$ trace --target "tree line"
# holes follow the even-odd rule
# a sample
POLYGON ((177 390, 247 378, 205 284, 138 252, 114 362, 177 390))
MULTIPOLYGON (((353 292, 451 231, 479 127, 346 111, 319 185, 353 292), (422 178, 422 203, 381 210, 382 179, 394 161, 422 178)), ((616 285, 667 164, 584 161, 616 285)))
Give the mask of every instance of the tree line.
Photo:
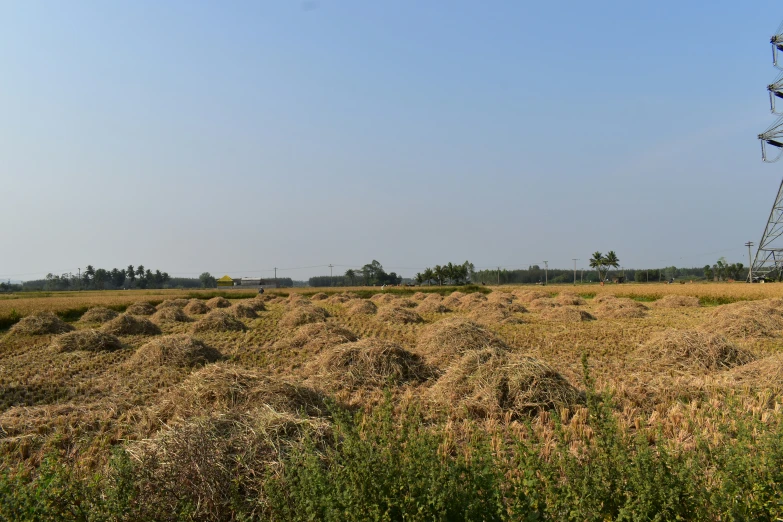
POLYGON ((387 273, 384 269, 381 263, 376 260, 371 260, 373 261, 356 270, 351 268, 345 271, 344 275, 332 276, 328 275, 311 277, 308 281, 309 286, 314 287, 345 286, 356 286, 357 282, 362 285, 367 286, 398 285, 403 282, 403 278, 394 272, 387 273))
POLYGON ((470 282, 475 273, 475 268, 472 262, 466 261, 461 264, 454 264, 450 262, 444 265, 436 265, 432 268, 426 268, 421 273, 417 273, 414 278, 417 283, 431 285, 436 282, 439 285, 447 284, 454 285, 460 285, 470 282))

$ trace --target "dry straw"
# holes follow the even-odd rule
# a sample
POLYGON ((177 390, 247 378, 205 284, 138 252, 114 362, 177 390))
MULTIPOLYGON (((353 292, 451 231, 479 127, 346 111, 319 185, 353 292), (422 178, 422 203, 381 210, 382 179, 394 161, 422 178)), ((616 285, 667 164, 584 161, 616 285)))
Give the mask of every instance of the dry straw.
POLYGON ((380 321, 381 321, 393 324, 411 324, 423 322, 423 318, 416 312, 409 309, 396 306, 388 306, 380 309, 375 317, 380 321))
POLYGON ((427 294, 423 292, 420 291, 415 293, 410 297, 415 301, 422 301, 427 298, 427 294))
POLYGON ((182 298, 166 300, 159 304, 155 307, 159 310, 168 307, 184 308, 188 304, 189 300, 182 298))
POLYGON ((392 384, 400 384, 413 381, 422 382, 433 375, 432 370, 416 355, 391 342, 377 339, 364 339, 359 341, 340 345, 326 350, 312 362, 311 367, 314 381, 329 388, 341 389, 346 388, 353 389, 361 387, 382 387, 392 384))
POLYGON ((360 299, 351 300, 347 307, 347 311, 351 314, 373 315, 377 312, 377 308, 376 304, 371 301, 360 299))
POLYGON ((381 305, 385 305, 393 303, 399 299, 396 296, 391 294, 382 293, 380 294, 376 294, 370 297, 371 300, 377 304, 381 305))
POLYGON ((150 318, 151 321, 157 324, 176 322, 189 322, 193 320, 180 308, 175 306, 169 306, 167 307, 161 308, 153 314, 150 318))
POLYGON ((783 390, 783 354, 777 353, 737 367, 713 376, 713 384, 733 390, 741 389, 770 390, 779 393, 783 390))
POLYGON ((456 414, 471 417, 501 417, 507 414, 518 417, 544 410, 556 408, 571 407, 581 402, 581 395, 565 378, 547 364, 535 358, 511 354, 493 349, 469 351, 450 367, 431 389, 429 396, 434 403, 453 410, 456 414))
POLYGON ((179 334, 161 337, 147 343, 138 349, 128 361, 128 365, 147 367, 165 366, 178 367, 191 367, 219 361, 223 357, 219 351, 187 335, 179 334))
POLYGON ((325 300, 329 298, 328 294, 327 294, 323 292, 318 292, 310 297, 311 302, 312 301, 316 301, 325 300))
MULTIPOLYGON (((237 317, 242 318, 257 318, 258 316, 255 306, 253 304, 245 302, 239 302, 230 307, 230 312, 237 317)), ((264 304, 262 301, 260 304, 264 308, 264 304)))
POLYGON ((521 324, 525 322, 522 319, 514 315, 514 311, 508 305, 504 305, 500 303, 490 303, 486 302, 474 307, 468 314, 469 318, 477 322, 490 325, 497 324, 521 324))
POLYGON ((416 308, 416 311, 419 313, 429 314, 444 313, 450 312, 451 310, 438 301, 425 299, 420 302, 416 308))
POLYGON ((228 308, 232 306, 229 300, 221 296, 217 296, 206 301, 207 306, 213 309, 222 308, 228 308))
POLYGON ((203 332, 215 332, 244 331, 248 329, 245 324, 237 318, 222 310, 214 310, 199 320, 193 325, 192 330, 194 333, 203 332))
POLYGON ((517 299, 522 302, 529 303, 535 300, 545 298, 549 298, 551 294, 538 290, 517 290, 513 292, 517 299))
POLYGON ((694 329, 688 330, 668 329, 657 333, 636 352, 636 358, 650 367, 675 368, 681 370, 706 370, 711 371, 728 369, 751 362, 754 358, 752 354, 740 348, 721 335, 703 330, 694 329))
POLYGON ((556 300, 552 298, 546 297, 541 297, 529 301, 529 309, 539 311, 561 306, 561 304, 556 300))
POLYGON ((202 315, 208 313, 210 309, 203 300, 197 299, 191 299, 188 303, 184 308, 185 312, 191 315, 202 315))
POLYGON ((154 314, 156 310, 156 308, 148 302, 143 301, 137 302, 128 307, 125 312, 132 315, 147 316, 154 314))
POLYGON ((781 309, 781 299, 767 300, 735 303, 721 306, 710 312, 704 327, 709 330, 719 332, 732 337, 744 338, 749 337, 769 337, 779 334, 783 327, 783 313, 781 309))
POLYGON ((481 293, 476 292, 467 295, 461 298, 459 304, 458 309, 463 310, 471 310, 486 303, 488 299, 481 293))
POLYGON ((295 334, 290 337, 277 342, 274 346, 281 348, 306 349, 308 352, 317 353, 321 351, 325 348, 349 342, 353 342, 358 340, 358 336, 349 330, 340 326, 322 322, 316 323, 306 324, 298 328, 295 334))
POLYGON ((584 310, 582 310, 573 306, 560 306, 542 311, 541 316, 545 320, 556 322, 576 323, 586 321, 590 321, 596 319, 591 314, 584 310))
POLYGON ((654 306, 662 308, 698 307, 700 304, 698 297, 676 295, 667 295, 656 301, 655 300, 654 306))
POLYGON ((502 304, 509 305, 513 303, 513 294, 501 291, 493 291, 486 297, 489 302, 501 303, 502 304))
POLYGON ((147 319, 130 315, 126 313, 108 322, 102 327, 102 331, 115 335, 156 335, 161 333, 160 328, 147 319))
POLYGON ((102 307, 94 307, 85 312, 80 319, 80 322, 87 323, 105 323, 118 316, 119 313, 108 308, 102 307))
POLYGON ((95 330, 89 329, 84 329, 63 334, 55 338, 51 345, 52 348, 60 352, 88 351, 90 352, 115 351, 123 348, 121 341, 113 335, 95 330))
POLYGON ((441 366, 456 358, 461 357, 465 352, 489 348, 499 350, 508 350, 509 348, 504 342, 493 333, 476 323, 461 317, 453 317, 444 319, 426 327, 419 336, 415 349, 416 353, 422 356, 430 364, 441 366))
POLYGON ((611 299, 605 300, 595 310, 595 315, 600 318, 613 319, 620 319, 641 318, 646 316, 647 306, 628 298, 615 298, 611 299))
POLYGON ((566 292, 562 292, 555 298, 558 303, 562 305, 569 306, 578 306, 585 305, 586 301, 578 295, 571 293, 566 292))
POLYGON ((288 328, 294 328, 301 325, 310 323, 323 322, 330 316, 325 309, 307 304, 294 307, 283 315, 280 320, 279 325, 288 328))

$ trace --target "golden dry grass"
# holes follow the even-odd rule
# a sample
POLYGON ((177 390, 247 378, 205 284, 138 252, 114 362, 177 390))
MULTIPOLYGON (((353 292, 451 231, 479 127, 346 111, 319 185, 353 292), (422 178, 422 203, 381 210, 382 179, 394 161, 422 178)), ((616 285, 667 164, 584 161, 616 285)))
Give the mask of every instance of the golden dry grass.
POLYGON ((122 343, 116 336, 103 332, 90 329, 86 329, 65 333, 55 338, 51 345, 52 348, 60 352, 89 351, 89 352, 110 351, 118 350, 124 348, 122 343))
POLYGON ((125 313, 108 322, 102 327, 102 331, 115 335, 156 335, 161 333, 160 328, 150 320, 125 313))
POLYGON ((40 312, 35 314, 25 317, 11 327, 10 332, 17 335, 38 335, 57 334, 67 332, 75 328, 71 325, 64 322, 58 317, 50 312, 40 312))
POLYGON ((246 330, 247 326, 241 321, 224 310, 216 309, 200 319, 193 325, 192 330, 194 333, 207 332, 219 332, 242 331, 246 330))
POLYGON ((80 322, 85 323, 105 323, 118 316, 120 314, 114 310, 103 307, 93 307, 86 311, 80 319, 80 322))

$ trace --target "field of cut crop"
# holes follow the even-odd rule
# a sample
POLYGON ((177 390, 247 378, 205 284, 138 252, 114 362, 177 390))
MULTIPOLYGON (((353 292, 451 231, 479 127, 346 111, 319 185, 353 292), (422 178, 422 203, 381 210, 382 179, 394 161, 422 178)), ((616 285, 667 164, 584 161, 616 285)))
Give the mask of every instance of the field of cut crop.
POLYGON ((667 520, 675 518, 709 520, 775 519, 783 514, 783 285, 720 284, 430 288, 300 290, 258 295, 177 291, 57 293, 0 297, 0 367, 0 519, 71 518, 89 520, 453 520, 667 520))

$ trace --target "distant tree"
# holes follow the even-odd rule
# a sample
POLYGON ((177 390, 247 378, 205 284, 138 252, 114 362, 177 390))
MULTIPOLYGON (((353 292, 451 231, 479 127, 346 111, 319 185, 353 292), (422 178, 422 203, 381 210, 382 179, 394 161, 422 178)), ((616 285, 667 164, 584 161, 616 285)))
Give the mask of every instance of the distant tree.
POLYGON ((162 283, 165 284, 170 280, 170 277, 168 273, 167 272, 163 272, 162 275, 162 283))
POLYGON ((356 275, 355 271, 352 269, 348 269, 345 273, 345 279, 346 277, 350 281, 352 286, 354 286, 354 282, 356 275))
POLYGON ((143 265, 139 265, 136 269, 136 275, 138 279, 143 279, 145 275, 145 268, 143 265))
POLYGON ((127 269, 126 270, 126 277, 129 282, 129 285, 132 286, 135 281, 136 277, 136 275, 135 270, 133 265, 128 265, 127 269))
POLYGON ((126 278, 126 274, 124 270, 119 270, 115 268, 111 272, 111 280, 113 285, 117 288, 121 288, 124 284, 126 278))
POLYGON ((422 275, 424 279, 427 283, 429 285, 431 285, 432 281, 435 277, 433 270, 430 268, 426 268, 423 273, 422 275))
POLYGON ((704 271, 704 275, 707 280, 713 280, 715 276, 714 270, 709 266, 711 265, 705 265, 703 269, 704 271))
POLYGON ((424 280, 424 275, 423 277, 422 273, 416 273, 415 278, 415 282, 419 285, 423 284, 424 280))
POLYGON ((100 268, 94 271, 94 284, 97 289, 102 290, 104 287, 106 281, 110 279, 109 273, 104 269, 100 268))
POLYGON ((589 266, 597 271, 599 281, 604 281, 603 271, 605 264, 605 258, 601 252, 595 251, 589 261, 589 266))
POLYGON ((434 278, 438 281, 438 285, 442 285, 443 283, 444 275, 445 277, 444 269, 441 265, 437 265, 433 268, 433 272, 434 278))
POLYGON ((208 272, 203 272, 199 277, 200 282, 204 288, 212 288, 216 287, 216 279, 208 272))
POLYGON ((619 259, 614 251, 609 251, 604 259, 604 264, 606 268, 608 274, 608 269, 611 267, 617 269, 620 265, 619 259))

